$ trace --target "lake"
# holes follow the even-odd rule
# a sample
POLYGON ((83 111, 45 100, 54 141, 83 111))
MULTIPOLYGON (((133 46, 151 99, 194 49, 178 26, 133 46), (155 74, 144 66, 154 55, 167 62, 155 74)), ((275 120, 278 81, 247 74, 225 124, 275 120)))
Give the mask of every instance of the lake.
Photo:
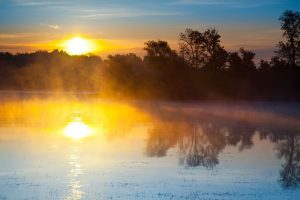
POLYGON ((130 200, 143 199, 173 199, 177 200, 198 199, 213 200, 258 199, 269 200, 300 199, 300 103, 240 102, 175 102, 133 101, 123 102, 75 97, 31 98, 25 95, 14 97, 1 98, 0 103, 0 200, 37 199, 47 200, 54 199, 126 199, 130 200))

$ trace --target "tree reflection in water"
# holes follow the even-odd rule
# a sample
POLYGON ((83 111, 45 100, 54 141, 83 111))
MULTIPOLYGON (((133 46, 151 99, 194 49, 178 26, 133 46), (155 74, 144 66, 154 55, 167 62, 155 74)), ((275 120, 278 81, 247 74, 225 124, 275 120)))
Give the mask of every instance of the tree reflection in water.
POLYGON ((181 155, 181 163, 193 167, 199 166, 203 166, 207 168, 212 168, 219 163, 218 156, 220 152, 224 149, 225 145, 225 141, 224 134, 218 135, 218 130, 213 126, 210 125, 205 127, 201 126, 197 126, 193 128, 191 134, 186 135, 182 140, 179 146, 179 150, 181 155), (215 138, 218 137, 218 139, 215 138))
POLYGON ((210 122, 194 124, 183 122, 176 123, 176 127, 173 122, 165 122, 167 123, 156 124, 156 126, 150 130, 146 148, 146 155, 152 157, 161 157, 166 156, 169 149, 173 147, 177 147, 179 151, 179 159, 181 164, 192 167, 202 166, 208 168, 212 168, 219 163, 218 156, 227 145, 231 145, 238 146, 240 151, 244 149, 249 148, 253 145, 252 138, 255 132, 252 128, 236 126, 228 127, 214 124, 210 122))
POLYGON ((285 161, 282 165, 282 167, 279 172, 280 176, 279 180, 283 187, 295 187, 299 185, 300 181, 300 139, 299 135, 292 134, 288 134, 285 139, 277 141, 276 148, 278 151, 278 157, 279 159, 283 159, 285 161))
POLYGON ((275 144, 275 148, 279 159, 283 159, 284 163, 279 173, 279 181, 284 188, 294 187, 299 185, 300 181, 300 137, 299 132, 288 128, 284 129, 276 127, 238 123, 217 123, 209 121, 196 123, 182 122, 164 122, 155 124, 154 127, 149 130, 148 134, 149 134, 146 145, 146 155, 150 157, 162 157, 167 156, 168 149, 177 148, 179 152, 178 156, 180 164, 190 167, 196 167, 201 166, 212 170, 219 162, 218 156, 223 151, 226 146, 236 146, 240 152, 250 148, 254 145, 253 140, 253 136, 257 133, 260 139, 264 140, 268 139, 275 144))

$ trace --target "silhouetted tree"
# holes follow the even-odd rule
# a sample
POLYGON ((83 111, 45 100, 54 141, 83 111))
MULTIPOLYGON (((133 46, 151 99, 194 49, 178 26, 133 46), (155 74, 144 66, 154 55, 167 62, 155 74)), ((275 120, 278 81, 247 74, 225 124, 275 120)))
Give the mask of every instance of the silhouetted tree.
POLYGON ((244 49, 245 48, 241 48, 238 54, 238 52, 229 53, 229 57, 228 59, 229 65, 229 69, 241 73, 239 72, 243 72, 256 71, 256 67, 254 61, 255 53, 252 52, 244 49), (239 54, 240 52, 240 56, 239 54))
POLYGON ((255 54, 253 52, 245 50, 246 49, 241 48, 238 52, 230 52, 228 57, 227 76, 227 84, 228 86, 226 91, 229 95, 234 96, 240 98, 248 98, 246 99, 254 98, 256 97, 255 90, 257 82, 256 79, 258 78, 257 74, 257 70, 254 62, 254 58, 255 54))
POLYGON ((193 67, 197 68, 202 66, 203 61, 200 56, 203 47, 202 46, 202 34, 198 31, 197 31, 190 29, 186 29, 185 33, 181 33, 180 36, 179 41, 180 51, 180 55, 185 59, 187 63, 193 67))
POLYGON ((286 10, 279 19, 281 22, 281 28, 283 31, 283 35, 286 39, 286 42, 279 42, 278 46, 279 48, 280 49, 276 52, 280 57, 285 59, 288 63, 295 66, 299 62, 300 56, 300 13, 296 11, 296 12, 290 11, 292 10, 286 10))
POLYGON ((222 68, 226 61, 227 54, 224 48, 220 44, 220 36, 216 29, 208 29, 202 33, 196 30, 186 29, 186 31, 180 34, 179 42, 180 50, 180 54, 186 61, 188 63, 193 67, 198 68, 214 66, 216 68, 222 68))
POLYGON ((154 40, 145 42, 145 46, 144 49, 149 57, 172 57, 177 56, 177 53, 174 51, 176 50, 172 50, 169 45, 166 41, 159 40, 157 41, 152 41, 154 40))
POLYGON ((271 69, 271 66, 269 62, 264 60, 261 60, 259 64, 258 70, 261 72, 265 73, 269 73, 271 69))
POLYGON ((145 43, 146 56, 144 58, 144 63, 145 67, 149 70, 148 79, 148 86, 150 86, 151 93, 162 98, 175 99, 181 98, 182 99, 189 98, 191 91, 193 91, 189 80, 190 78, 190 70, 182 58, 177 55, 176 51, 171 49, 167 42, 159 40, 157 41, 149 41, 145 43))
POLYGON ((120 94, 127 96, 135 95, 134 94, 139 91, 139 84, 138 84, 144 75, 144 70, 143 66, 142 59, 134 54, 131 53, 126 55, 109 55, 106 61, 107 66, 105 72, 107 79, 106 86, 106 92, 113 95, 120 94))
POLYGON ((18 54, 14 55, 7 53, 0 53, 0 83, 1 81, 0 88, 4 90, 8 89, 19 90, 58 90, 65 91, 72 90, 76 91, 83 90, 93 91, 98 90, 101 86, 103 64, 101 58, 94 56, 71 56, 62 51, 54 50, 53 52, 41 51, 30 53, 18 54))

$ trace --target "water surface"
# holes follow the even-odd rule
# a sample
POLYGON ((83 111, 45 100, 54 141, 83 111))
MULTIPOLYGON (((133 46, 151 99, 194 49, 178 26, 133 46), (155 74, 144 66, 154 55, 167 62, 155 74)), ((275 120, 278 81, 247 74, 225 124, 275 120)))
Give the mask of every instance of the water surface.
POLYGON ((204 103, 132 102, 116 102, 100 100, 75 99, 33 99, 24 97, 15 99, 3 99, 0 104, 0 199, 142 199, 281 199, 300 199, 300 105, 296 103, 249 103, 245 102, 233 103, 216 102, 204 103))

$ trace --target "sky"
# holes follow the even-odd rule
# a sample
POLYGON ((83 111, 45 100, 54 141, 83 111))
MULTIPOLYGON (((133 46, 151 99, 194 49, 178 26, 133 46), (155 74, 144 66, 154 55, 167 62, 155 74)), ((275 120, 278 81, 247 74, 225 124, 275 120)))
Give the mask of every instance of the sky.
POLYGON ((198 0, 84 0, 0 0, 0 51, 8 51, 13 53, 22 52, 29 52, 40 50, 64 49, 63 42, 75 36, 80 36, 91 40, 99 47, 92 53, 104 57, 109 54, 132 52, 143 56, 144 41, 161 39, 168 41, 171 47, 178 50, 178 35, 187 28, 193 28, 201 32, 208 28, 216 28, 221 36, 221 44, 229 51, 236 51, 241 47, 254 51, 257 55, 257 59, 269 59, 274 53, 277 44, 282 38, 282 33, 278 19, 285 10, 300 10, 300 0, 198 0))

